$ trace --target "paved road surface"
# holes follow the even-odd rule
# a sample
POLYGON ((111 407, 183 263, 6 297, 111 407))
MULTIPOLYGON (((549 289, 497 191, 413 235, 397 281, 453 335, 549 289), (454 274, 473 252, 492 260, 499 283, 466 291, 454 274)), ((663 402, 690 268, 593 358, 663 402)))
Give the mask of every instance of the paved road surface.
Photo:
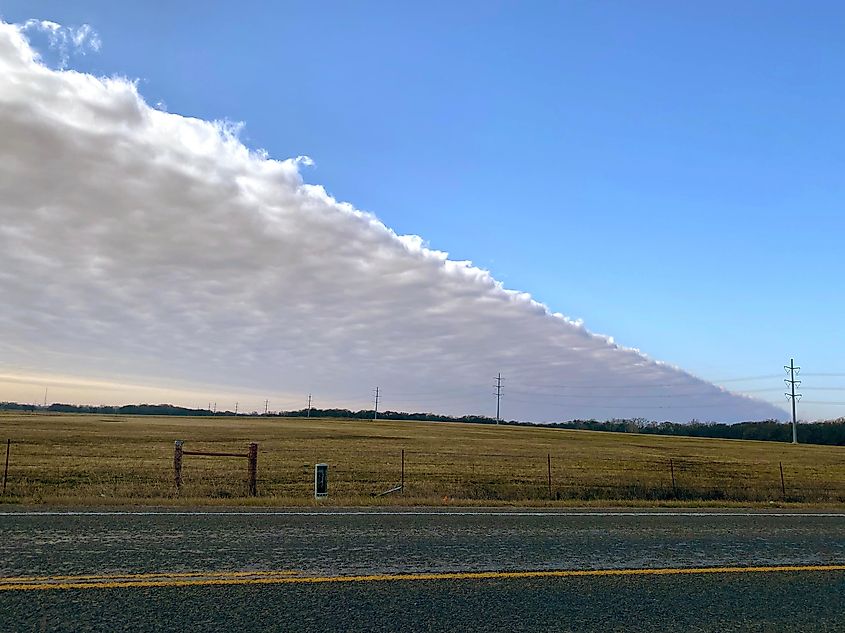
POLYGON ((35 513, 14 511, 0 514, 0 631, 183 631, 387 630, 522 630, 845 631, 845 513, 653 512, 366 512, 362 513, 244 512, 35 513), (774 566, 802 568, 786 571, 576 575, 589 570, 656 570, 774 566), (542 571, 544 575, 524 576, 523 571, 542 571), (412 581, 408 574, 429 574, 412 581))

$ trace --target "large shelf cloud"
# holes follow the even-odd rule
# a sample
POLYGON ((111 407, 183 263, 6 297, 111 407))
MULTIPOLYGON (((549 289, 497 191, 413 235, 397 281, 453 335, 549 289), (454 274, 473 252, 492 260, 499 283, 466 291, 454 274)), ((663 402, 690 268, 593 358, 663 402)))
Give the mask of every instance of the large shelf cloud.
POLYGON ((522 293, 507 290, 487 272, 427 247, 419 237, 397 235, 371 214, 335 200, 320 187, 304 183, 300 170, 305 159, 275 160, 245 147, 237 138, 237 127, 163 112, 147 105, 131 81, 49 68, 38 59, 20 26, 0 23, 0 290, 5 300, 0 315, 0 375, 53 376, 52 381, 103 383, 135 384, 138 400, 170 385, 193 384, 190 393, 217 388, 233 393, 273 395, 280 404, 299 406, 301 394, 314 392, 322 405, 366 406, 371 388, 380 385, 387 409, 491 414, 493 376, 500 371, 506 376, 505 417, 532 420, 633 416, 655 419, 756 419, 781 416, 783 412, 763 402, 733 394, 591 332, 522 293))

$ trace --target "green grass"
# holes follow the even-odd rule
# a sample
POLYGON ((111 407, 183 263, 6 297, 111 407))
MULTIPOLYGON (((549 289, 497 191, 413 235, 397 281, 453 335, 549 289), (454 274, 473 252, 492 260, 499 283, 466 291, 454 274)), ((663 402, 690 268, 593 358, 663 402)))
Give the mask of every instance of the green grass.
POLYGON ((313 504, 313 464, 324 461, 330 465, 330 497, 321 504, 342 505, 383 504, 547 505, 562 504, 720 505, 762 503, 842 504, 845 500, 845 449, 838 447, 594 432, 540 428, 447 423, 285 418, 202 418, 18 413, 0 415, 0 440, 11 438, 12 446, 6 502, 80 505, 99 504, 227 504, 288 505, 313 504), (183 470, 184 486, 178 496, 173 485, 173 441, 186 440, 185 449, 245 453, 249 441, 259 442, 258 498, 246 497, 246 459, 185 456, 183 470), (373 495, 400 484, 401 450, 405 450, 405 492, 380 498, 373 495), (547 455, 552 459, 552 491, 548 486, 547 455), (781 489, 779 462, 783 463, 786 494, 781 489), (675 484, 673 489, 669 460, 674 464, 675 484))

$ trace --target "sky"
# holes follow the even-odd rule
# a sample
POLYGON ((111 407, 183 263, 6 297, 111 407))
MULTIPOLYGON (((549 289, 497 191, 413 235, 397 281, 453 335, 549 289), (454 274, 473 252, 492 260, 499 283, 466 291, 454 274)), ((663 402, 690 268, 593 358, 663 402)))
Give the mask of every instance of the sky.
POLYGON ((733 420, 786 415, 781 368, 792 356, 802 368, 802 418, 835 417, 845 412, 841 277, 843 129, 843 9, 833 3, 711 3, 698 7, 664 3, 433 3, 411 6, 382 3, 183 3, 163 9, 110 3, 0 2, 0 15, 8 24, 47 19, 71 29, 56 31, 37 23, 23 31, 43 60, 18 72, 74 88, 38 91, 30 78, 0 90, 0 125, 29 139, 5 158, 0 207, 8 246, 0 290, 24 297, 0 317, 0 386, 10 399, 39 400, 48 385, 54 401, 166 400, 194 406, 216 400, 296 406, 312 391, 317 405, 367 406, 371 387, 381 385, 386 408, 493 414, 492 376, 504 374, 504 417, 539 420, 599 417, 733 420), (736 398, 709 383, 756 398, 736 398))

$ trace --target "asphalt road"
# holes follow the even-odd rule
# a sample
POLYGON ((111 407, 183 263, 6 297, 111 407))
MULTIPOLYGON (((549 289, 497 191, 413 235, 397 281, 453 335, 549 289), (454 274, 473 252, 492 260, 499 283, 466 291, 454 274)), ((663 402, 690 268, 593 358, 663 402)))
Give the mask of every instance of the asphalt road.
POLYGON ((825 569, 677 574, 553 575, 569 571, 713 568, 845 566, 845 513, 673 512, 408 512, 318 513, 284 512, 39 513, 12 511, 0 514, 0 631, 156 631, 448 630, 845 631, 845 571, 825 569), (550 572, 537 578, 518 575, 524 571, 550 572), (409 581, 408 574, 435 574, 409 581))

